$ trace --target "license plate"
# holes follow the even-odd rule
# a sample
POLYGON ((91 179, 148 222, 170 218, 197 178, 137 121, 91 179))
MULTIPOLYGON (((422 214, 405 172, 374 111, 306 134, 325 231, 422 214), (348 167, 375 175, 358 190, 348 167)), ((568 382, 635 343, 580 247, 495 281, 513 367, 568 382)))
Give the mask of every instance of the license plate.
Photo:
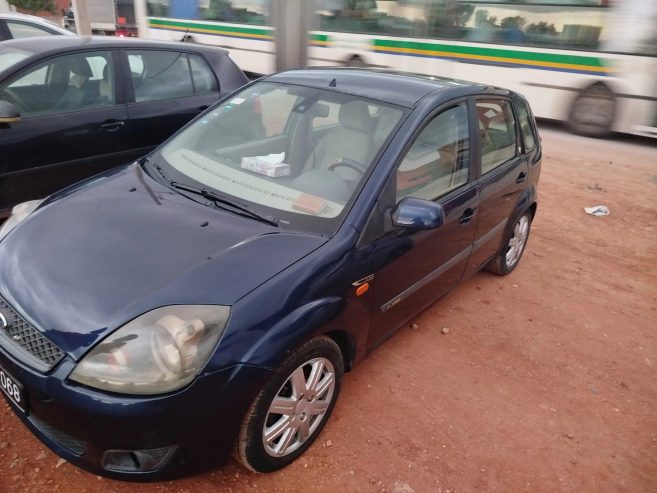
POLYGON ((22 411, 25 412, 27 408, 24 387, 18 380, 9 374, 0 366, 0 389, 9 399, 13 403, 22 411))

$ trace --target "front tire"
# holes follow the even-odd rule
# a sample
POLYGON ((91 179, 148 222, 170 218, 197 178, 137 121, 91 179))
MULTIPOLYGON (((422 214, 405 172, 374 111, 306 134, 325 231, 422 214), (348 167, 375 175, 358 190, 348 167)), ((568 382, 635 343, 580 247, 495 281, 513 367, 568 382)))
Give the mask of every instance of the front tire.
POLYGON ((255 472, 269 472, 285 467, 301 455, 316 439, 331 413, 338 397, 344 365, 342 353, 336 343, 328 337, 320 336, 307 342, 287 357, 255 399, 244 419, 238 439, 237 450, 238 459, 246 467, 255 472))
POLYGON ((531 214, 528 210, 515 223, 510 236, 505 242, 501 250, 486 266, 486 270, 498 275, 507 275, 515 269, 519 262, 524 252, 530 231, 531 223, 531 214))

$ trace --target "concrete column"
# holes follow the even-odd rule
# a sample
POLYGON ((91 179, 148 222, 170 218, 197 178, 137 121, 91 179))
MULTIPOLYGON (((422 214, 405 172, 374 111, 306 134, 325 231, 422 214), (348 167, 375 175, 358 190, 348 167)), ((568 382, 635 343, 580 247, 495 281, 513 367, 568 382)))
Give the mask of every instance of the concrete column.
MULTIPOLYGON (((82 35, 91 35, 92 31, 88 11, 87 4, 87 0, 72 0, 75 18, 75 22, 76 30, 77 34, 82 35)), ((107 0, 112 1, 114 0, 107 0)))
POLYGON ((298 68, 305 68, 307 61, 308 31, 313 7, 316 2, 305 0, 272 0, 272 24, 275 30, 276 62, 276 71, 298 68))

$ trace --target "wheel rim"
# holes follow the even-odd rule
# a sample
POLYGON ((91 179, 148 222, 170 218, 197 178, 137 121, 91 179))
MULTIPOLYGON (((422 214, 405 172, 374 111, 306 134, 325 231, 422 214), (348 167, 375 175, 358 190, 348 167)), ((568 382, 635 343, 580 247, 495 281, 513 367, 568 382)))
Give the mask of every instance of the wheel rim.
POLYGON ((506 255, 506 263, 509 268, 514 267, 518 262, 523 251, 528 238, 529 226, 529 219, 527 215, 523 215, 516 224, 513 231, 513 236, 509 239, 508 248, 506 255))
POLYGON ((315 358, 299 366, 287 379, 278 391, 269 408, 263 429, 262 439, 265 450, 270 456, 281 457, 289 454, 298 449, 316 432, 327 413, 333 398, 335 388, 336 378, 334 366, 327 358, 315 358))

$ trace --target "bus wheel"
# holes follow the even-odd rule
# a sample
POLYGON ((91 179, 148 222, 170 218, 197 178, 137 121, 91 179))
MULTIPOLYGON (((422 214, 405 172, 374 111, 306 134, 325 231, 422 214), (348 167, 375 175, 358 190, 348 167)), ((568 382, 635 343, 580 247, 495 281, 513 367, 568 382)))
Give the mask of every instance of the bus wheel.
POLYGON ((366 67, 368 66, 361 56, 357 55, 352 55, 351 57, 344 62, 344 65, 348 67, 354 67, 359 68, 366 67))
POLYGON ((569 126, 573 132, 582 135, 591 137, 600 138, 607 136, 611 131, 612 126, 615 114, 616 104, 615 97, 609 88, 604 83, 597 83, 581 91, 575 101, 572 107, 569 119, 569 126))

